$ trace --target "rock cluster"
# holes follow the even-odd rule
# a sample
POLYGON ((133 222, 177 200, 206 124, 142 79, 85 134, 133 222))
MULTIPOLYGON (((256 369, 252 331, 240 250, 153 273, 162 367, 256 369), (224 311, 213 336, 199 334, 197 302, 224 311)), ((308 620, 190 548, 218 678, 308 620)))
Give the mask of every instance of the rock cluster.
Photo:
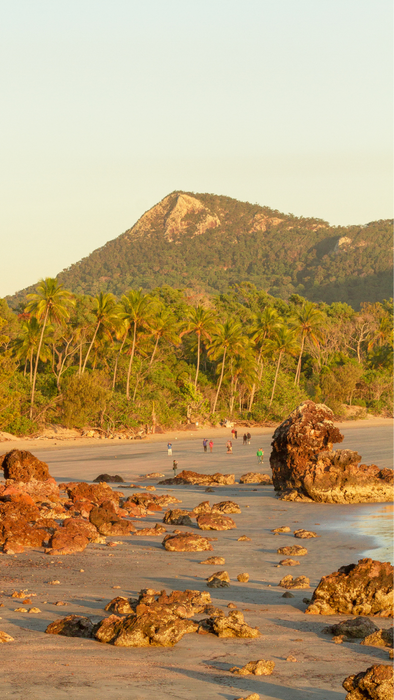
POLYGON ((13 450, 0 458, 6 479, 5 484, 0 485, 0 544, 6 554, 24 553, 24 547, 46 547, 45 551, 52 556, 82 552, 90 542, 103 543, 106 536, 128 535, 135 531, 138 536, 152 536, 164 534, 165 530, 161 525, 136 531, 132 522, 126 518, 130 516, 144 517, 152 510, 161 510, 161 504, 180 501, 174 497, 167 495, 156 497, 146 493, 136 495, 130 499, 122 499, 123 494, 115 491, 106 483, 88 484, 84 482, 62 483, 60 489, 49 473, 48 466, 26 451, 13 450))
POLYGON ((393 567, 388 563, 383 563, 368 558, 359 560, 358 564, 352 564, 342 567, 337 571, 322 578, 314 592, 306 613, 327 615, 336 614, 371 615, 385 617, 393 615, 393 567))
POLYGON ((310 587, 310 581, 308 577, 302 576, 297 577, 294 579, 290 574, 281 579, 278 586, 288 589, 304 589, 310 587))
POLYGON ((94 479, 93 481, 98 483, 102 482, 109 483, 124 483, 124 479, 119 475, 111 475, 104 473, 106 474, 101 474, 94 479))
POLYGON ((177 484, 183 485, 187 484, 209 486, 231 485, 235 483, 235 474, 223 474, 219 473, 211 474, 203 474, 185 470, 181 472, 176 477, 163 480, 160 484, 170 485, 177 484))
POLYGON ((274 432, 270 460, 274 486, 283 500, 311 500, 319 502, 340 503, 377 502, 393 501, 394 471, 387 469, 380 469, 374 465, 368 466, 360 464, 361 458, 359 454, 350 450, 331 450, 334 443, 342 442, 343 436, 333 422, 333 413, 327 406, 310 401, 306 401, 295 409, 290 415, 274 432))
POLYGON ((363 672, 349 676, 343 682, 343 688, 349 692, 346 696, 346 700, 392 700, 393 694, 393 667, 386 665, 373 665, 363 672))
POLYGON ((230 612, 227 617, 221 612, 211 606, 209 593, 188 590, 184 592, 174 591, 169 595, 164 591, 158 592, 151 589, 142 590, 137 600, 117 597, 106 606, 106 611, 116 612, 96 623, 86 616, 71 615, 51 623, 45 631, 50 634, 59 634, 65 636, 90 638, 117 646, 137 647, 154 646, 173 646, 186 634, 194 632, 206 633, 210 632, 219 637, 227 638, 232 637, 255 638, 260 635, 257 628, 252 628, 245 623, 243 614, 237 611, 230 612), (190 619, 195 615, 212 609, 212 615, 197 623, 190 619))

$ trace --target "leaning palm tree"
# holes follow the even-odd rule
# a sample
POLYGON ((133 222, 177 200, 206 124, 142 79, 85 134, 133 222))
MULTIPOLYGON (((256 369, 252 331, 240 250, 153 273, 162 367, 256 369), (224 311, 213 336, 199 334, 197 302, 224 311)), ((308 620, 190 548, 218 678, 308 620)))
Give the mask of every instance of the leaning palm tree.
POLYGON ((158 348, 159 341, 162 340, 177 346, 180 342, 180 337, 178 333, 178 325, 174 313, 161 306, 153 316, 151 323, 151 332, 155 342, 149 364, 149 368, 152 364, 158 348))
POLYGON ((215 413, 218 399, 223 379, 227 354, 230 350, 233 355, 237 354, 242 355, 246 348, 248 343, 248 339, 244 332, 242 324, 228 319, 224 324, 218 324, 216 331, 213 336, 209 347, 208 354, 213 360, 221 359, 221 372, 213 406, 212 413, 215 413))
POLYGON ((135 352, 138 330, 149 328, 151 323, 154 309, 154 302, 150 295, 142 293, 142 289, 136 290, 131 289, 127 294, 122 296, 119 306, 119 316, 123 321, 127 327, 127 337, 131 332, 132 338, 126 384, 126 396, 129 401, 130 398, 130 376, 135 352))
POLYGON ((119 323, 119 316, 117 311, 116 300, 112 294, 100 292, 94 300, 94 306, 93 313, 95 317, 95 327, 92 339, 87 352, 83 365, 81 374, 84 374, 89 356, 95 342, 99 329, 104 330, 105 335, 112 338, 112 334, 114 330, 119 323))
POLYGON ((301 342, 299 355, 294 384, 297 386, 300 381, 301 368, 305 342, 308 339, 311 343, 317 347, 322 340, 321 328, 323 323, 323 316, 315 304, 306 300, 295 312, 292 321, 292 326, 301 338, 301 342))
POLYGON ((186 327, 182 334, 195 333, 197 336, 197 362, 194 382, 194 386, 197 387, 200 363, 201 351, 201 341, 210 341, 217 325, 215 314, 211 311, 199 305, 196 307, 189 307, 186 312, 186 327))
POLYGON ((29 313, 36 317, 38 321, 42 321, 42 327, 37 352, 32 384, 30 411, 30 419, 33 415, 35 389, 38 366, 41 353, 41 348, 46 328, 48 321, 60 325, 68 320, 70 314, 71 308, 75 303, 70 292, 66 290, 53 278, 48 278, 40 281, 35 292, 27 295, 28 303, 25 310, 29 313))
POLYGON ((294 330, 282 325, 276 332, 272 339, 268 339, 265 343, 265 352, 278 356, 275 376, 270 401, 269 406, 271 406, 274 397, 279 370, 282 358, 284 354, 295 355, 299 349, 296 338, 296 333, 294 330))

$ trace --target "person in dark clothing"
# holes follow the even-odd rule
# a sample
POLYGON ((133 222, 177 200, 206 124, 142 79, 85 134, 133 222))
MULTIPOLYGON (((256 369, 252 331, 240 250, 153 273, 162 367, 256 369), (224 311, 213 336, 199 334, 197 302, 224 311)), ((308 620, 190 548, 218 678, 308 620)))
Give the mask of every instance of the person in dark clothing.
POLYGON ((203 446, 204 452, 207 452, 208 441, 209 440, 205 439, 203 441, 203 446))
POLYGON ((238 430, 235 430, 234 433, 234 438, 237 439, 237 434, 238 436, 237 431, 238 430))
POLYGON ((247 443, 247 435, 248 434, 244 433, 243 438, 243 445, 246 445, 247 443))
POLYGON ((251 440, 251 435, 248 431, 247 435, 247 439, 249 445, 251 440))
POLYGON ((176 460, 173 460, 173 466, 174 478, 177 474, 177 472, 178 462, 176 460))

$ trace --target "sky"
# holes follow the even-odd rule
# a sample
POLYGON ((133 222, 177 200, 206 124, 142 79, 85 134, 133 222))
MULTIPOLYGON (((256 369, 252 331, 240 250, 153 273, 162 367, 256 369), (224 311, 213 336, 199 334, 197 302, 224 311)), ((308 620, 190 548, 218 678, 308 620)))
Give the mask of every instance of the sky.
POLYGON ((174 190, 220 194, 301 216, 316 216, 334 225, 360 224, 393 217, 392 174, 392 5, 390 0, 143 0, 4 0, 0 4, 0 236, 0 296, 11 294, 46 277, 55 275, 131 227, 144 212, 174 190))

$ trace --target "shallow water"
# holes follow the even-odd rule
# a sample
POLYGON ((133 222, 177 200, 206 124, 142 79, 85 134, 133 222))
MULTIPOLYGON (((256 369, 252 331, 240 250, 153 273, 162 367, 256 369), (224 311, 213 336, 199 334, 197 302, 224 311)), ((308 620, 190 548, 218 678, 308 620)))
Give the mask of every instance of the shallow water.
POLYGON ((346 531, 364 537, 370 537, 372 546, 366 550, 360 551, 360 555, 364 557, 370 557, 379 561, 394 562, 393 541, 393 517, 394 507, 392 503, 388 504, 378 503, 376 504, 366 504, 355 509, 346 514, 342 512, 340 521, 336 522, 325 523, 325 528, 346 531))

